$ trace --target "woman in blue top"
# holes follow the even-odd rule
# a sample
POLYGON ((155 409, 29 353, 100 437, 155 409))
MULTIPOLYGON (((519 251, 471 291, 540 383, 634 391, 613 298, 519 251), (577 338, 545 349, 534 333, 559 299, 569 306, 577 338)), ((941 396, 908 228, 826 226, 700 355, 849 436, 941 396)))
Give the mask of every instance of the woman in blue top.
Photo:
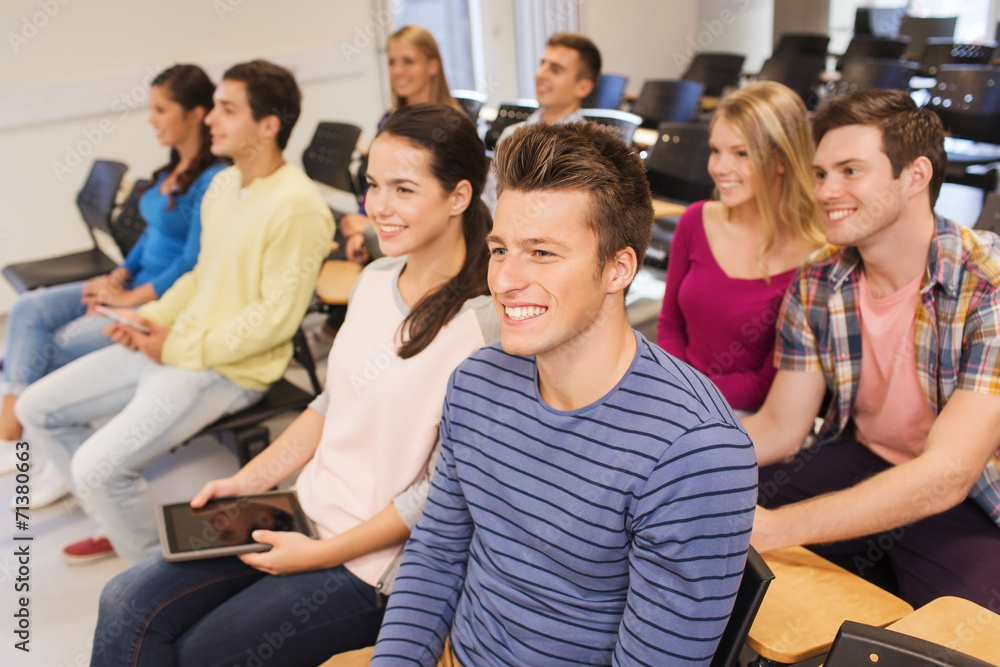
MULTIPOLYGON (((134 307, 158 298, 182 275, 195 266, 200 246, 200 203, 214 175, 224 166, 210 152, 210 134, 202 120, 213 107, 214 84, 199 66, 177 65, 160 73, 151 83, 149 120, 160 143, 171 148, 170 161, 153 174, 153 183, 143 194, 138 207, 148 226, 121 266, 109 274, 86 281, 44 288, 24 294, 16 300, 9 314, 7 351, 3 362, 2 383, 3 404, 0 413, 0 472, 10 472, 14 462, 14 443, 21 438, 22 428, 13 411, 17 396, 30 384, 71 361, 112 343, 102 332, 110 320, 92 313, 96 305, 134 307)), ((37 472, 33 480, 33 507, 38 507, 65 494, 67 490, 57 474, 46 476, 52 484, 43 484, 37 472)), ((39 458, 33 453, 33 465, 38 466, 39 458)))

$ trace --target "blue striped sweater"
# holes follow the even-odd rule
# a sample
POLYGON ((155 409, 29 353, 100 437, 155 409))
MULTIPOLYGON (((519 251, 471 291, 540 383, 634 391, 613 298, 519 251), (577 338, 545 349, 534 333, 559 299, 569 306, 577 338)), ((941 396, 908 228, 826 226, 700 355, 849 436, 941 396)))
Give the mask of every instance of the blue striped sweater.
POLYGON ((434 665, 449 632, 456 657, 463 667, 490 665, 708 665, 730 613, 744 564, 756 499, 756 463, 752 443, 711 381, 638 336, 636 358, 618 384, 601 400, 573 412, 552 409, 539 398, 534 359, 508 355, 497 345, 481 349, 456 369, 450 380, 441 425, 442 452, 422 519, 411 536, 381 630, 372 665, 434 665))

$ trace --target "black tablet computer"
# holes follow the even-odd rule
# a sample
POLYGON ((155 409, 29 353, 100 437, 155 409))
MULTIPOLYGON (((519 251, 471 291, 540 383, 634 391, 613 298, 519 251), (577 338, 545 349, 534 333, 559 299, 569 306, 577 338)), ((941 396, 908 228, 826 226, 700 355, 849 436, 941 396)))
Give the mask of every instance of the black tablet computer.
POLYGON ((160 540, 164 560, 171 562, 232 555, 270 550, 270 545, 255 542, 251 536, 255 529, 299 532, 315 538, 315 528, 303 511, 293 491, 277 491, 254 495, 211 499, 203 508, 195 509, 188 503, 175 503, 162 505, 157 515, 160 540))

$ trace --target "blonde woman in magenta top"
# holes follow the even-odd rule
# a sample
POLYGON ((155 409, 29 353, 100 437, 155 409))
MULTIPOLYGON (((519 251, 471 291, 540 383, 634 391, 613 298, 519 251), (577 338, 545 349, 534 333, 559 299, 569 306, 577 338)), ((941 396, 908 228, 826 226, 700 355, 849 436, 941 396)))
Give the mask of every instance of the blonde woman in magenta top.
POLYGON ((773 355, 776 319, 783 295, 797 267, 825 242, 823 221, 813 199, 812 142, 807 111, 799 96, 780 83, 764 81, 750 84, 723 99, 710 123, 710 154, 708 170, 716 185, 719 200, 696 202, 682 214, 671 245, 663 306, 659 317, 657 343, 666 351, 708 375, 736 411, 753 412, 760 408, 774 378, 773 355))

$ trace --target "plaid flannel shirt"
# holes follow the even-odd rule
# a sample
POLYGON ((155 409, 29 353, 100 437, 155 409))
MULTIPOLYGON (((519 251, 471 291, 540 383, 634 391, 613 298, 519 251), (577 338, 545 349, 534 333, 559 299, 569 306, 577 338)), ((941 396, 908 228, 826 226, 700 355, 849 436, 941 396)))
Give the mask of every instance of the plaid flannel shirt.
MULTIPOLYGON (((938 216, 916 314, 914 345, 918 378, 935 418, 957 388, 990 394, 1000 394, 1000 260, 1000 237, 988 232, 976 232, 938 216)), ((860 256, 856 248, 827 246, 812 256, 790 285, 779 312, 775 364, 778 368, 793 371, 822 371, 832 397, 818 436, 819 443, 836 439, 847 428, 860 377, 862 350, 859 304, 860 256)), ((976 499, 1000 522, 1000 482, 984 475, 972 493, 982 490, 976 499)))

